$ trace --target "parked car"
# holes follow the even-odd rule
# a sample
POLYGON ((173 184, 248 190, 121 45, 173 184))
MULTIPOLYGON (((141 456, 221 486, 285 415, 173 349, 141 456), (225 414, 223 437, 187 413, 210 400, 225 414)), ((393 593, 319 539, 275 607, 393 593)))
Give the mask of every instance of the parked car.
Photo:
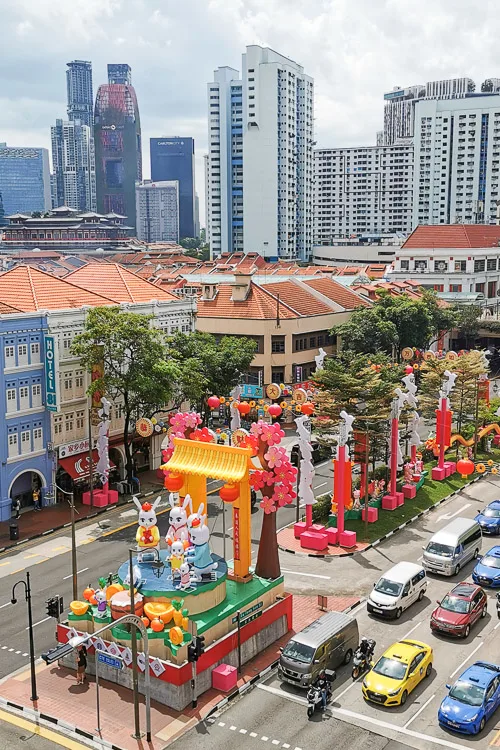
POLYGON ((481 587, 467 582, 462 582, 453 588, 441 601, 431 615, 430 626, 433 631, 443 633, 447 635, 467 638, 471 627, 476 621, 487 615, 487 595, 481 587))
POLYGON ((482 731, 487 721, 500 705, 500 666, 485 662, 477 662, 473 664, 462 673, 453 686, 445 685, 449 691, 448 695, 442 702, 438 711, 438 721, 441 726, 459 733, 468 734, 477 734, 482 731))
POLYGON ((482 533, 496 535, 500 534, 500 500, 496 500, 492 502, 477 515, 475 519, 481 527, 482 533))
POLYGON ((372 702, 387 706, 402 705, 406 703, 408 696, 423 679, 430 676, 432 669, 433 650, 430 646, 420 641, 402 640, 392 645, 380 658, 364 679, 362 685, 362 692, 365 699, 372 702))
POLYGON ((416 601, 421 601, 427 588, 427 579, 425 571, 422 566, 409 562, 400 562, 394 566, 375 583, 367 601, 367 609, 368 613, 384 617, 399 619, 403 611, 416 601))
MULTIPOLYGON (((318 441, 313 439, 311 442, 312 450, 312 459, 314 464, 318 463, 324 460, 331 459, 332 457, 332 451, 330 446, 323 446, 318 441)), ((298 466, 299 462, 299 448, 298 444, 293 444, 290 455, 290 460, 293 466, 298 466)))
POLYGON ((472 578, 474 582, 481 586, 496 587, 500 587, 500 545, 492 547, 483 557, 477 557, 478 561, 472 573, 472 578))

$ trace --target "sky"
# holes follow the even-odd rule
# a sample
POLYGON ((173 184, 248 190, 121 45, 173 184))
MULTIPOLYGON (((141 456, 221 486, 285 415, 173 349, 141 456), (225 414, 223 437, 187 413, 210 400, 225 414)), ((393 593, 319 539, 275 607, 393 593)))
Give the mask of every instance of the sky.
POLYGON ((319 147, 374 145, 376 131, 382 129, 384 91, 446 78, 470 76, 479 86, 486 77, 500 77, 498 0, 484 0, 479 5, 473 0, 69 0, 0 0, 0 140, 12 145, 44 146, 50 149, 50 127, 57 118, 66 118, 66 63, 74 58, 93 61, 94 95, 100 83, 106 83, 106 63, 130 63, 140 109, 143 144, 144 178, 149 176, 149 137, 167 136, 194 136, 196 149, 196 180, 203 221, 204 211, 203 155, 207 149, 206 83, 212 80, 214 68, 225 65, 241 70, 241 56, 246 45, 261 43, 298 62, 315 81, 315 138, 319 147))

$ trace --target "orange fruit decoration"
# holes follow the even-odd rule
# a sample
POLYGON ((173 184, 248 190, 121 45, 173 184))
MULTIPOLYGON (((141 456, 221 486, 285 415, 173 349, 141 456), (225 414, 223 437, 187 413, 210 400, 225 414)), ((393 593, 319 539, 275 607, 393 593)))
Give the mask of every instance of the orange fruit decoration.
POLYGON ((164 623, 158 618, 156 618, 151 621, 151 629, 155 632, 159 632, 163 631, 164 627, 164 623))
POLYGON ((150 620, 145 616, 144 616, 141 618, 144 625, 147 629, 150 625, 150 620))
POLYGON ((169 634, 170 640, 173 645, 179 645, 183 643, 183 635, 182 630, 179 626, 175 626, 169 629, 169 634))
POLYGON ((83 596, 86 601, 90 601, 91 597, 93 597, 95 592, 95 590, 89 586, 83 591, 83 596))

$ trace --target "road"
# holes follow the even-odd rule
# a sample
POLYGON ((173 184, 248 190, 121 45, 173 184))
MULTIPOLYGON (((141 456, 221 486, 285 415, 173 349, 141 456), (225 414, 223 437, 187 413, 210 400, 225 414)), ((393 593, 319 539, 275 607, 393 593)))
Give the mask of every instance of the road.
POLYGON ((70 750, 84 750, 87 746, 34 723, 16 715, 0 711, 0 747, 10 750, 52 750, 59 745, 70 750))

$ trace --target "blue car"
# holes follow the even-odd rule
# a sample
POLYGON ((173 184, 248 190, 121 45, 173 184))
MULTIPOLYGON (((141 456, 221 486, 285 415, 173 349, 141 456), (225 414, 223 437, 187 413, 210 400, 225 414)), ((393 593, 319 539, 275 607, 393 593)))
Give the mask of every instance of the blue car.
POLYGON ((482 586, 495 587, 500 587, 500 546, 497 545, 491 548, 485 555, 478 559, 478 561, 472 573, 472 578, 475 583, 482 586))
POLYGON ((482 512, 477 515, 475 519, 481 527, 482 533, 496 535, 500 534, 500 500, 495 500, 488 505, 482 512))
POLYGON ((442 702, 438 711, 438 722, 444 728, 463 734, 477 734, 482 731, 487 721, 500 705, 500 666, 484 662, 476 662, 463 672, 453 686, 447 685, 449 691, 448 695, 442 702))

